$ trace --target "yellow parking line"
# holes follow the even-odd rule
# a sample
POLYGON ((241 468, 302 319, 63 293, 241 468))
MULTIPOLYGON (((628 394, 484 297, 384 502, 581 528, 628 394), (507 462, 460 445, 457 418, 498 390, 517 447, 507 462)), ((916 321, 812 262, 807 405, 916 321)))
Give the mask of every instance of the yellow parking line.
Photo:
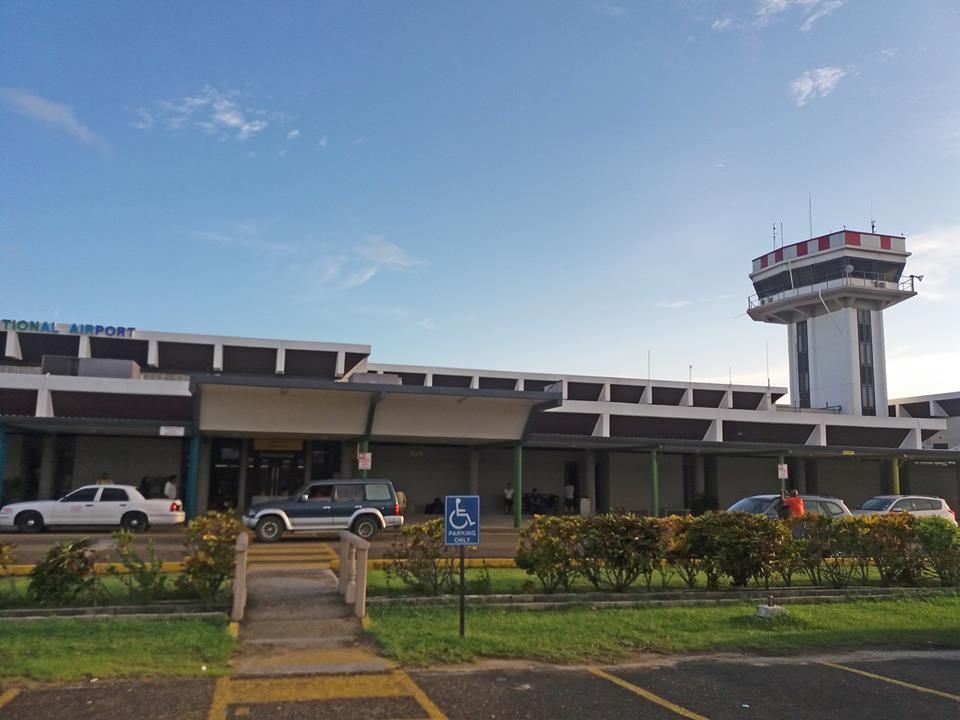
POLYGON ((402 670, 395 670, 394 675, 399 678, 402 684, 406 687, 408 691, 428 714, 428 718, 432 720, 447 720, 445 714, 433 703, 422 689, 402 670))
POLYGON ((609 681, 621 687, 642 697, 647 700, 690 720, 709 720, 703 716, 673 703, 668 700, 613 675, 605 672, 597 668, 588 668, 589 672, 599 677, 609 681))
POLYGON ((917 691, 935 695, 960 702, 960 695, 953 694, 917 685, 885 676, 838 664, 826 662, 822 662, 819 664, 829 667, 860 675, 917 691))
POLYGON ((413 696, 428 713, 430 717, 439 720, 446 720, 445 716, 439 711, 409 678, 396 672, 363 675, 337 675, 306 677, 252 679, 232 679, 224 677, 217 679, 208 715, 208 720, 225 720, 229 706, 268 703, 275 704, 353 698, 381 698, 413 696))
POLYGON ((0 708, 4 707, 14 700, 19 694, 21 691, 17 688, 11 688, 0 694, 0 708))

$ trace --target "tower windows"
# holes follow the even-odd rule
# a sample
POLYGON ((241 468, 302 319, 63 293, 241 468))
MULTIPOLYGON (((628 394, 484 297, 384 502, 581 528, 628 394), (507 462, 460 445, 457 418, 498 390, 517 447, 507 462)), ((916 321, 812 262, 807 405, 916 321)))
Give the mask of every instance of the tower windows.
POLYGON ((872 313, 868 310, 857 310, 857 316, 860 376, 861 406, 863 415, 876 416, 876 404, 875 381, 872 333, 872 313))
POLYGON ((796 341, 797 355, 799 407, 804 408, 810 408, 810 386, 808 334, 807 321, 801 321, 796 324, 796 341))

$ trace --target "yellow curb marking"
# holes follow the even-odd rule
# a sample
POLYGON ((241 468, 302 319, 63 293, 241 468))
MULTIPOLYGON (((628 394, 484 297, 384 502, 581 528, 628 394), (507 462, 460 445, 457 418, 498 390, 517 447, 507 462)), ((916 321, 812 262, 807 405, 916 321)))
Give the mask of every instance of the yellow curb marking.
POLYGON ((305 702, 352 698, 369 698, 414 697, 433 720, 447 720, 439 710, 410 678, 400 671, 363 675, 337 675, 306 677, 252 679, 232 679, 224 677, 217 679, 207 720, 225 720, 230 706, 272 703, 305 702))
POLYGON ((402 670, 396 670, 394 674, 408 690, 408 691, 427 713, 430 720, 447 720, 446 716, 442 712, 429 698, 423 690, 402 670))
POLYGON ((820 664, 828 667, 856 674, 914 690, 931 694, 960 702, 960 696, 945 692, 917 685, 885 676, 846 666, 827 662, 821 662, 820 664))
POLYGON ((647 700, 690 720, 708 720, 707 718, 694 712, 673 703, 668 700, 613 675, 605 672, 597 668, 588 668, 588 671, 594 675, 609 681, 629 691, 642 697, 647 700))
POLYGON ((0 708, 3 708, 11 702, 20 694, 21 690, 18 688, 12 688, 3 692, 0 696, 0 708))

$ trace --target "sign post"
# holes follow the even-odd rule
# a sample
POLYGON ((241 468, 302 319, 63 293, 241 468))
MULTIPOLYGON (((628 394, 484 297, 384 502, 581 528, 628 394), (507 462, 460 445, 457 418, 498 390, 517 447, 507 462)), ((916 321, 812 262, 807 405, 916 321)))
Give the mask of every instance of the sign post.
POLYGON ((465 631, 465 547, 479 545, 480 539, 479 508, 479 496, 471 495, 463 496, 445 496, 444 526, 444 541, 446 546, 459 546, 460 600, 459 605, 460 637, 464 638, 465 631))

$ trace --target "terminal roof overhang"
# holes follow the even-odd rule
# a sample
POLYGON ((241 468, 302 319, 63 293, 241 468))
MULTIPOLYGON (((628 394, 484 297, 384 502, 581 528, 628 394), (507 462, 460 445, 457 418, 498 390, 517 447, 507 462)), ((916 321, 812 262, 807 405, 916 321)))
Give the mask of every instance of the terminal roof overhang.
POLYGON ((522 441, 527 434, 533 411, 559 407, 562 402, 562 392, 408 386, 382 383, 342 382, 321 379, 253 376, 192 375, 189 388, 197 401, 196 422, 198 432, 226 436, 270 436, 328 438, 355 438, 364 436, 381 441, 425 441, 475 443, 522 441))

